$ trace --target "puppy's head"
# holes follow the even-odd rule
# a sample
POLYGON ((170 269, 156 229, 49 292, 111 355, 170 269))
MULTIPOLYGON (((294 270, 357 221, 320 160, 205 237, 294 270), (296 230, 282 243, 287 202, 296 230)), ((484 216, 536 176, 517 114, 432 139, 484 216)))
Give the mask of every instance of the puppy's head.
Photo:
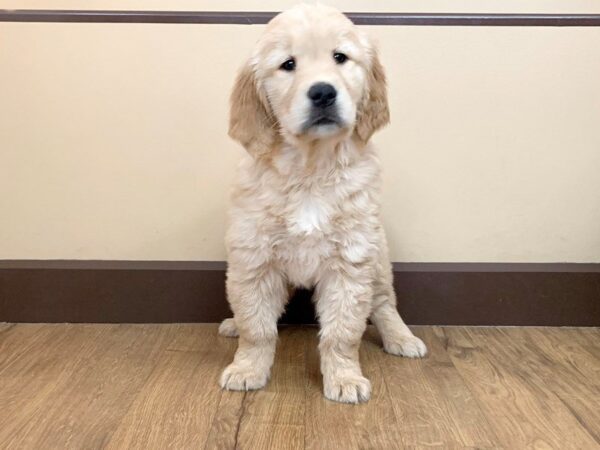
POLYGON ((347 136, 353 133, 358 140, 365 143, 376 130, 386 124, 389 120, 384 73, 375 49, 367 37, 345 16, 335 9, 319 5, 300 5, 276 16, 269 24, 265 32, 257 44, 253 54, 240 71, 231 97, 230 136, 242 143, 251 154, 258 156, 266 154, 281 141, 296 142, 347 136))

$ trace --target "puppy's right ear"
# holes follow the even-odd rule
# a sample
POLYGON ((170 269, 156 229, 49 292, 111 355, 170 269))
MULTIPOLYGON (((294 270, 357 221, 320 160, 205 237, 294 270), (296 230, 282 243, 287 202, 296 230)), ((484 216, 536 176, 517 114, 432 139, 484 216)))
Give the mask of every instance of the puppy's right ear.
POLYGON ((246 63, 242 68, 237 77, 230 100, 229 136, 241 143, 248 152, 255 158, 259 158, 269 153, 276 143, 279 135, 278 130, 278 124, 273 114, 265 94, 259 91, 255 71, 250 63, 246 63))

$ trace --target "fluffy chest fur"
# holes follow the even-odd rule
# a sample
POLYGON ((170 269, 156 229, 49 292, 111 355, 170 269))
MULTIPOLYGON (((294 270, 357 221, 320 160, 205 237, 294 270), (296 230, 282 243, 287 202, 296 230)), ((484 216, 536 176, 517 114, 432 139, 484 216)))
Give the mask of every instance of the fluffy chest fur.
POLYGON ((347 142, 335 149, 316 149, 316 154, 303 153, 293 148, 285 148, 269 162, 256 161, 249 157, 242 162, 237 185, 234 190, 229 229, 226 240, 230 255, 230 263, 251 269, 266 265, 275 265, 284 273, 291 284, 299 286, 312 286, 329 263, 340 258, 352 263, 360 263, 373 257, 378 249, 379 207, 379 167, 373 151, 368 148, 359 151, 347 142))

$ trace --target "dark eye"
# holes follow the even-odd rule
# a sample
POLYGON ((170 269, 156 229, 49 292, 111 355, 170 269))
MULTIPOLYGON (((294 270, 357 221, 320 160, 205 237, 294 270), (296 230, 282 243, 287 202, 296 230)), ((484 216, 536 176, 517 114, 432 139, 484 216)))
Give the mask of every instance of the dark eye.
POLYGON ((284 70, 285 71, 291 71, 295 70, 296 64, 295 60, 294 58, 290 58, 280 65, 280 69, 284 70))
POLYGON ((336 52, 333 55, 333 57, 337 64, 342 64, 348 60, 348 57, 344 53, 336 52))

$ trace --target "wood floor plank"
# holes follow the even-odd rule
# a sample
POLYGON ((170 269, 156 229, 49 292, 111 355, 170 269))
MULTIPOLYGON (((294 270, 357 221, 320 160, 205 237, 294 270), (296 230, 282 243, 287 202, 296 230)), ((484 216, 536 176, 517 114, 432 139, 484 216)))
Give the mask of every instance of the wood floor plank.
POLYGON ((429 352, 425 359, 410 359, 388 356, 382 360, 382 366, 390 396, 398 418, 398 425, 404 443, 407 447, 470 448, 487 448, 498 447, 498 440, 478 402, 453 364, 442 343, 429 327, 417 327, 414 332, 427 344, 429 352))
POLYGON ((600 353, 596 354, 595 347, 600 345, 600 332, 596 335, 594 341, 593 335, 580 329, 534 328, 515 328, 515 333, 526 335, 547 358, 556 361, 578 373, 583 381, 600 389, 600 353))
MULTIPOLYGON (((44 384, 37 389, 30 385, 27 389, 36 394, 33 398, 29 398, 25 406, 12 416, 9 436, 4 439, 7 444, 18 448, 40 448, 47 446, 54 448, 100 448, 118 425, 138 390, 152 370, 152 362, 162 341, 166 327, 130 326, 115 325, 99 327, 80 325, 72 325, 69 333, 62 332, 68 339, 66 343, 51 342, 61 349, 51 360, 44 359, 45 355, 37 354, 38 359, 35 363, 45 375, 35 378, 44 384)), ((23 387, 21 382, 21 391, 16 395, 22 397, 23 387)))
POLYGON ((372 382, 372 398, 365 406, 361 437, 360 448, 387 449, 394 449, 405 448, 402 433, 391 397, 391 392, 388 386, 385 375, 385 361, 396 357, 385 353, 379 336, 374 326, 369 326, 365 334, 361 347, 361 362, 365 376, 372 382))
POLYGON ((576 343, 568 338, 570 333, 560 333, 553 337, 553 330, 538 328, 504 328, 500 329, 474 329, 470 330, 474 340, 488 346, 491 358, 530 387, 538 399, 550 399, 550 403, 557 403, 555 397, 559 399, 575 419, 596 441, 600 448, 600 431, 594 425, 600 423, 600 380, 597 375, 600 368, 600 363, 576 343), (519 364, 506 364, 506 361, 519 360, 519 364))
POLYGON ((3 341, 0 371, 0 448, 33 448, 33 442, 38 435, 29 431, 53 425, 43 420, 45 413, 54 406, 48 401, 69 382, 81 357, 90 353, 98 343, 95 339, 100 337, 105 331, 97 328, 86 328, 78 326, 57 326, 53 325, 43 326, 23 324, 10 330, 11 337, 3 341), (22 348, 18 344, 18 340, 22 340, 22 348))
POLYGON ((106 443, 119 424, 139 390, 150 374, 157 361, 158 355, 168 339, 172 326, 119 325, 109 330, 109 335, 104 338, 104 348, 98 347, 79 362, 69 380, 65 385, 64 390, 56 393, 51 401, 52 405, 60 401, 60 407, 45 416, 53 424, 41 433, 36 446, 40 448, 44 442, 54 442, 56 448, 100 448, 106 443))
POLYGON ((35 355, 43 345, 52 347, 53 342, 47 343, 50 337, 59 338, 66 330, 58 325, 40 324, 3 324, 3 330, 0 334, 0 375, 11 367, 12 363, 18 361, 22 364, 27 364, 27 357, 23 358, 21 356, 35 355))
POLYGON ((243 406, 246 393, 227 391, 223 391, 221 396, 204 448, 206 450, 229 450, 238 447, 237 443, 242 414, 244 413, 243 406))
POLYGON ((346 405, 324 400, 319 366, 317 327, 282 327, 272 377, 266 389, 250 393, 222 392, 217 383, 220 373, 231 360, 238 342, 218 336, 216 324, 148 325, 90 325, 0 324, 0 448, 20 449, 71 448, 151 449, 155 448, 256 449, 407 449, 520 448, 600 449, 600 333, 599 329, 549 328, 461 328, 418 327, 414 330, 429 346, 428 358, 412 360, 384 354, 376 331, 370 326, 363 341, 360 354, 363 370, 374 386, 369 404, 346 405))
POLYGON ((594 439, 577 421, 566 407, 550 392, 542 391, 531 384, 522 380, 512 372, 512 365, 523 363, 516 356, 509 359, 496 357, 500 349, 491 342, 482 340, 480 336, 474 336, 467 328, 436 328, 436 334, 446 340, 449 353, 455 365, 478 398, 500 441, 507 448, 597 448, 594 439))
POLYGON ((0 333, 7 331, 7 330, 16 326, 17 325, 13 323, 1 322, 0 323, 0 333))
POLYGON ((139 391, 129 410, 105 447, 111 449, 202 448, 205 444, 221 395, 221 391, 217 383, 218 375, 224 366, 225 362, 233 356, 234 344, 230 339, 218 337, 215 326, 197 324, 195 325, 179 325, 173 339, 162 352, 154 369, 144 385, 139 391))
POLYGON ((589 352, 595 356, 596 358, 600 360, 600 328, 571 328, 566 330, 571 333, 571 335, 574 339, 579 341, 582 346, 589 352))

